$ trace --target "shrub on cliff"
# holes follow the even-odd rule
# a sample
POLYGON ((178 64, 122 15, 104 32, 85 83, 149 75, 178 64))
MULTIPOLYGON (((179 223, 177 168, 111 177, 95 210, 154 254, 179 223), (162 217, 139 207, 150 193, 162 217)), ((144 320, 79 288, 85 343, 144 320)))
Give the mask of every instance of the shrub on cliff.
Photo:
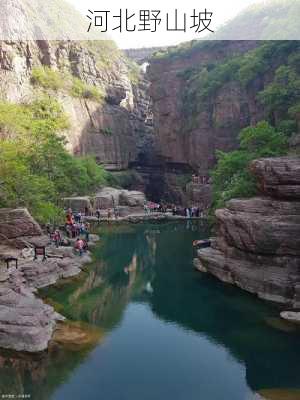
POLYGON ((0 138, 0 207, 15 207, 26 206, 40 222, 53 222, 54 217, 61 215, 57 206, 57 198, 75 194, 86 194, 105 182, 107 174, 102 167, 98 166, 93 157, 83 158, 76 158, 69 154, 64 147, 65 139, 60 132, 68 126, 68 120, 59 103, 46 95, 30 104, 20 105, 5 103, 0 103, 0 138))
POLYGON ((104 97, 104 92, 98 87, 86 84, 81 80, 77 78, 73 78, 72 83, 71 91, 70 94, 74 97, 84 98, 94 100, 100 102, 104 97))
POLYGON ((248 168, 250 161, 258 158, 278 156, 286 154, 288 147, 287 137, 282 133, 278 131, 267 122, 263 121, 254 126, 248 127, 242 130, 239 136, 240 144, 240 149, 226 153, 220 151, 217 153, 218 163, 212 172, 213 188, 213 210, 223 207, 229 199, 239 197, 249 197, 256 194, 257 190, 255 179, 250 173, 248 168))
POLYGON ((289 110, 299 100, 300 92, 300 70, 299 41, 268 41, 261 43, 258 47, 243 54, 234 55, 218 62, 211 63, 183 71, 179 74, 185 81, 184 89, 182 95, 182 102, 183 112, 186 120, 183 131, 187 131, 193 129, 197 123, 197 116, 202 111, 211 109, 215 105, 216 97, 219 91, 231 82, 242 91, 247 90, 255 79, 261 80, 265 79, 268 83, 263 90, 257 93, 257 99, 264 107, 268 114, 269 121, 276 124, 283 120, 289 121, 282 128, 289 134, 293 133, 295 126, 295 118, 289 110))
POLYGON ((33 84, 38 85, 46 89, 58 90, 64 87, 64 81, 62 76, 60 72, 54 70, 49 67, 45 66, 46 67, 34 67, 32 70, 32 74, 31 79, 33 84))

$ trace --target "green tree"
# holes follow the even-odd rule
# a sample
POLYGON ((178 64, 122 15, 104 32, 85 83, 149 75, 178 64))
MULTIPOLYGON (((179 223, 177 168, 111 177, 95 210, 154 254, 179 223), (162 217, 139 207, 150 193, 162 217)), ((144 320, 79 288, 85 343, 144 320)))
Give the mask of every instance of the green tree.
POLYGON ((256 194, 257 189, 255 180, 249 171, 249 164, 252 160, 263 157, 269 157, 278 156, 286 154, 288 146, 287 138, 283 133, 279 132, 266 121, 261 121, 255 126, 248 127, 242 130, 239 136, 240 144, 240 149, 226 153, 219 151, 217 154, 218 161, 216 166, 212 172, 213 188, 213 210, 223 207, 228 200, 235 197, 249 197, 256 194))
POLYGON ((0 159, 0 207, 27 207, 40 222, 54 221, 60 218, 62 212, 57 206, 57 202, 60 197, 75 194, 87 194, 106 182, 108 174, 98 165, 93 157, 75 158, 66 151, 63 130, 69 126, 68 120, 59 103, 48 96, 44 96, 29 104, 20 104, 0 103, 0 130, 1 134, 0 159))

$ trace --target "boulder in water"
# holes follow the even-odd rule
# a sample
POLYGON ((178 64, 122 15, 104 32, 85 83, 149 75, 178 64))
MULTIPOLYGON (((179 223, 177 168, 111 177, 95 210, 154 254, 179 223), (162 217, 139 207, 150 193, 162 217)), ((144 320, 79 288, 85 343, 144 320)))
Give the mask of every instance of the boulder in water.
POLYGON ((280 313, 281 318, 282 318, 288 321, 295 323, 300 324, 300 312, 286 311, 284 311, 280 313))

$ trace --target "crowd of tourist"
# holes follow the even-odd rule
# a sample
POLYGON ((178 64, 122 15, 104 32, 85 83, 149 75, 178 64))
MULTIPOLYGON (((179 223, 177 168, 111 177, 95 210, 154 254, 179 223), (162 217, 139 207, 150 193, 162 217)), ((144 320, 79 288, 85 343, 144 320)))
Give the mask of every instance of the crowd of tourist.
POLYGON ((76 239, 74 247, 78 252, 80 256, 88 249, 88 245, 90 232, 90 227, 89 222, 83 221, 83 217, 81 211, 74 213, 72 211, 69 207, 66 214, 65 228, 68 238, 76 239))
POLYGON ((171 212, 174 216, 178 215, 179 216, 184 216, 188 218, 198 218, 203 216, 203 211, 200 207, 196 206, 188 207, 180 207, 175 205, 162 203, 163 204, 159 204, 152 202, 145 202, 144 206, 144 210, 146 214, 150 214, 154 212, 163 212, 161 213, 171 212))
POLYGON ((66 212, 65 222, 64 226, 59 229, 55 228, 51 229, 50 225, 47 225, 47 232, 52 243, 58 248, 61 246, 71 246, 71 239, 75 239, 74 248, 81 256, 88 248, 88 246, 90 231, 90 227, 89 223, 83 220, 83 216, 81 212, 72 213, 74 212, 69 208, 66 212), (65 237, 62 233, 63 230, 67 237, 65 237))
MULTIPOLYGON (((74 213, 70 207, 69 209, 65 210, 65 221, 64 230, 67 237, 63 236, 60 229, 54 228, 52 231, 48 225, 47 230, 52 243, 57 247, 70 245, 71 241, 70 239, 75 239, 74 249, 81 255, 87 250, 88 246, 90 231, 90 224, 86 221, 84 217, 89 216, 93 216, 93 214, 90 210, 83 213, 80 211, 74 213)), ((198 218, 203 216, 203 211, 199 206, 185 207, 185 208, 170 204, 164 203, 161 204, 150 201, 146 201, 144 204, 144 210, 146 214, 149 214, 157 212, 166 213, 168 212, 175 216, 184 216, 187 218, 198 218)), ((101 218, 106 216, 108 221, 112 219, 118 219, 119 214, 117 207, 116 207, 105 210, 106 215, 98 208, 94 214, 100 223, 101 218)))
POLYGON ((89 224, 88 222, 84 222, 82 216, 81 212, 73 213, 71 209, 68 209, 66 216, 65 227, 67 235, 70 238, 76 238, 81 235, 84 235, 87 242, 89 241, 89 224))

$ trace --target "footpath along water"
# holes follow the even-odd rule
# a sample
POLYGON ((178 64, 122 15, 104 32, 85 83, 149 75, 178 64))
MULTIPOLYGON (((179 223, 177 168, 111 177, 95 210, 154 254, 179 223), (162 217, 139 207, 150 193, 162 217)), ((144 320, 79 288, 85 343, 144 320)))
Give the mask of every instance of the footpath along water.
POLYGON ((264 398, 269 399, 300 399, 300 331, 294 326, 278 319, 278 308, 195 270, 192 265, 193 255, 192 240, 208 237, 207 227, 199 221, 168 222, 170 223, 113 225, 101 228, 101 242, 94 252, 94 262, 79 276, 43 291, 41 295, 69 320, 50 347, 48 353, 32 356, 0 351, 0 394, 29 394, 33 400, 99 399, 112 400, 200 400, 247 400, 264 398))

